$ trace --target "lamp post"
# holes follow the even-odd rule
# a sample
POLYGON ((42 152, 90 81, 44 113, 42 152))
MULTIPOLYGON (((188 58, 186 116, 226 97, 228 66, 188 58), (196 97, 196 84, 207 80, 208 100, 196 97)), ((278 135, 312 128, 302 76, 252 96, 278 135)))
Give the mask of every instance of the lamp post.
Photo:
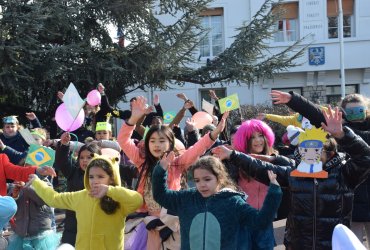
POLYGON ((344 50, 343 31, 343 15, 342 0, 338 0, 338 9, 339 7, 338 16, 338 28, 339 32, 338 33, 339 37, 340 51, 340 69, 341 87, 341 98, 343 99, 345 96, 345 79, 344 60, 344 50))

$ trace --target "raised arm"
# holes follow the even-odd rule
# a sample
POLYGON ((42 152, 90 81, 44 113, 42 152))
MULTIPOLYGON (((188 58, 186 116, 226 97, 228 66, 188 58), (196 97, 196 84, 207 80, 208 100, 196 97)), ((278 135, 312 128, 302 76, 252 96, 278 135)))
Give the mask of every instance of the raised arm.
POLYGON ((37 195, 47 204, 52 207, 71 210, 76 210, 76 206, 78 205, 79 196, 75 194, 80 193, 85 191, 73 192, 59 193, 55 191, 52 187, 48 186, 44 181, 40 180, 37 176, 33 175, 30 180, 31 183, 37 195))
POLYGON ((287 166, 281 166, 272 164, 268 162, 263 161, 254 158, 246 154, 236 151, 231 150, 224 146, 219 146, 211 150, 213 155, 223 160, 229 160, 233 165, 237 166, 244 171, 250 176, 254 178, 260 182, 266 184, 264 185, 269 185, 270 181, 268 175, 268 170, 273 170, 274 173, 277 174, 277 180, 281 186, 286 187, 289 185, 288 181, 291 169, 291 167, 287 166))
POLYGON ((168 167, 174 158, 174 152, 170 152, 169 154, 164 156, 160 162, 155 168, 153 172, 152 179, 152 183, 153 197, 156 202, 167 209, 172 211, 176 213, 181 207, 181 194, 180 196, 181 191, 173 191, 168 189, 167 184, 167 171, 168 167))
POLYGON ((55 154, 54 168, 57 170, 61 171, 63 174, 67 179, 72 175, 76 168, 75 163, 72 159, 70 153, 70 141, 71 137, 69 133, 68 132, 64 132, 61 136, 60 140, 57 144, 55 154))
POLYGON ((316 126, 317 128, 321 127, 321 123, 326 121, 325 120, 321 107, 313 103, 297 93, 291 92, 288 93, 275 90, 271 90, 271 97, 275 104, 285 104, 292 109, 308 119, 312 125, 316 126))

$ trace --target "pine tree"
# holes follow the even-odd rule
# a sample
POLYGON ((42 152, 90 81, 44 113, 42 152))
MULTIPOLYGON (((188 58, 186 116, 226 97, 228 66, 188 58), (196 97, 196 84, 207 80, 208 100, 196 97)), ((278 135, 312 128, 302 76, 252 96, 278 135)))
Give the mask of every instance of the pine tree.
POLYGON ((166 88, 169 81, 181 84, 188 82, 196 84, 223 83, 234 81, 244 84, 250 84, 261 78, 272 78, 274 73, 295 66, 294 60, 302 54, 306 47, 298 46, 300 41, 278 54, 267 58, 263 56, 269 48, 265 41, 273 36, 273 27, 280 16, 271 13, 272 0, 267 0, 260 10, 250 22, 240 27, 234 43, 222 53, 206 64, 194 69, 190 65, 197 65, 197 58, 193 55, 206 31, 201 27, 199 13, 205 9, 210 0, 83 0, 2 0, 0 18, 0 92, 4 94, 0 100, 1 107, 7 106, 11 103, 46 114, 52 115, 56 106, 56 92, 65 89, 71 81, 77 86, 83 97, 101 81, 109 90, 109 98, 113 104, 124 98, 125 94, 138 88, 149 87, 166 88), (113 26, 119 29, 119 42, 110 36, 109 29, 113 26), (173 17, 174 23, 164 24, 159 20, 162 15, 173 17), (123 39, 131 43, 123 44, 123 39))

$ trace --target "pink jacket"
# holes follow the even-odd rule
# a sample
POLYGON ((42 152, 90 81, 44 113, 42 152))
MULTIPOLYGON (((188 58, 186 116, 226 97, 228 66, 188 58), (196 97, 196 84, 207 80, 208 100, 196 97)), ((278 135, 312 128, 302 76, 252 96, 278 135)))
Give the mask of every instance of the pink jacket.
POLYGON ((265 198, 267 194, 268 190, 269 187, 259 182, 252 178, 248 180, 240 175, 238 186, 248 195, 247 202, 248 204, 257 209, 260 210, 263 204, 265 198))
MULTIPOLYGON (((197 161, 199 157, 203 155, 215 142, 210 138, 209 133, 201 138, 198 142, 191 147, 184 151, 181 155, 176 157, 172 163, 168 170, 168 178, 167 180, 168 188, 172 190, 179 190, 181 186, 180 185, 181 175, 183 171, 188 169, 191 165, 197 161)), ((124 123, 121 128, 117 140, 121 147, 124 152, 134 164, 140 172, 142 165, 145 159, 140 154, 140 150, 130 138, 136 126, 130 126, 124 123)), ((138 188, 138 192, 143 195, 144 193, 144 188, 145 178, 141 178, 138 188)))
POLYGON ((27 182, 30 174, 35 174, 37 167, 33 166, 27 167, 23 167, 12 164, 9 160, 8 156, 5 154, 1 153, 0 156, 0 195, 3 196, 7 195, 6 179, 9 179, 17 181, 22 181, 27 182))

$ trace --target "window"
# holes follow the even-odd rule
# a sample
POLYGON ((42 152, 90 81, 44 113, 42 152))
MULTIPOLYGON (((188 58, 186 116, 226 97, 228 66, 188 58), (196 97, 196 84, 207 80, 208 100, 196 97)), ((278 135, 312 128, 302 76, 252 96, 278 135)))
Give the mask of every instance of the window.
MULTIPOLYGON (((341 87, 340 85, 337 85, 333 86, 327 86, 326 89, 327 104, 337 105, 341 100, 341 87)), ((349 94, 358 93, 358 85, 346 85, 345 88, 345 94, 347 95, 349 94)))
MULTIPOLYGON (((327 0, 327 5, 328 27, 328 37, 329 39, 334 38, 338 38, 338 28, 339 24, 338 13, 338 0, 327 0)), ((352 35, 352 30, 353 4, 353 0, 342 0, 343 16, 343 37, 351 37, 352 35)))
POLYGON ((223 8, 217 8, 213 9, 209 9, 201 13, 201 17, 202 27, 209 31, 200 43, 200 57, 211 57, 219 55, 224 49, 224 40, 223 17, 223 8))
POLYGON ((278 4, 273 7, 273 12, 277 11, 281 16, 281 20, 278 21, 276 25, 276 31, 274 39, 275 42, 283 42, 294 41, 298 40, 299 37, 298 32, 298 2, 292 2, 288 3, 278 4))
MULTIPOLYGON (((211 100, 210 94, 209 96, 209 91, 210 89, 200 89, 200 102, 201 104, 203 99, 211 103, 215 103, 211 100)), ((226 97, 226 89, 224 88, 219 88, 215 89, 211 88, 215 91, 215 93, 219 99, 226 97)))

